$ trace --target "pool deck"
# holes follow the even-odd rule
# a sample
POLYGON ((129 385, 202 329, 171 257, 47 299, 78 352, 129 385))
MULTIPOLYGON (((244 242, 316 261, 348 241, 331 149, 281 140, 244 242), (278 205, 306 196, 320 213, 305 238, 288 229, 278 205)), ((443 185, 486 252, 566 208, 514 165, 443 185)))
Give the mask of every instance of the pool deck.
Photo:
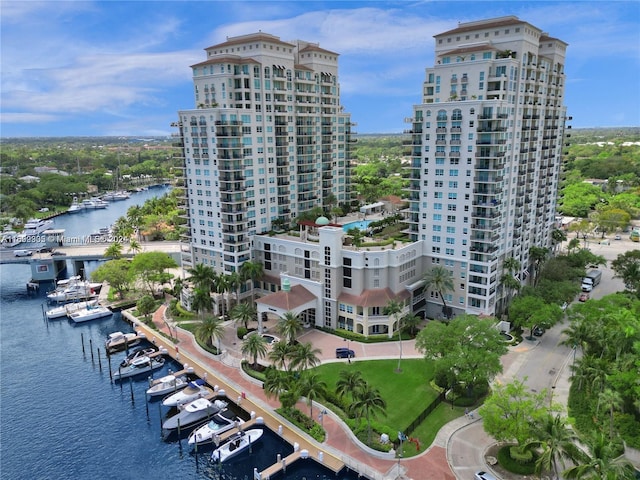
MULTIPOLYGON (((151 329, 124 311, 123 316, 134 323, 137 331, 143 331, 149 340, 159 347, 164 347, 173 358, 194 368, 194 373, 213 385, 225 390, 227 397, 235 401, 248 412, 255 412, 256 417, 262 417, 269 428, 279 434, 292 445, 298 445, 298 452, 307 451, 308 455, 336 472, 345 466, 374 480, 406 479, 425 480, 452 480, 456 478, 448 462, 446 448, 451 431, 459 427, 455 421, 441 429, 432 445, 419 455, 406 459, 396 459, 387 454, 367 450, 353 438, 351 431, 331 412, 323 416, 322 424, 327 434, 325 442, 319 443, 274 412, 280 405, 276 398, 268 398, 260 384, 246 376, 239 367, 242 358, 235 333, 235 328, 230 322, 226 327, 222 344, 229 348, 219 356, 212 355, 199 347, 190 333, 183 330, 178 330, 179 342, 175 345, 169 341, 169 331, 164 317, 167 306, 163 305, 153 315, 154 324, 166 337, 151 329)), ((351 341, 348 347, 356 351, 356 359, 389 358, 398 358, 399 342, 388 342, 380 344, 361 344, 351 341)), ((347 362, 343 359, 337 360, 330 355, 336 348, 336 337, 310 328, 302 334, 303 341, 311 341, 315 347, 325 352, 322 361, 347 362)), ((412 341, 405 341, 403 347, 403 358, 422 358, 412 341)), ((302 412, 309 412, 307 404, 301 401, 297 406, 302 412)), ((314 405, 314 418, 320 412, 314 405)), ((280 468, 275 464, 267 470, 280 468)), ((457 423, 465 423, 465 418, 457 423)))

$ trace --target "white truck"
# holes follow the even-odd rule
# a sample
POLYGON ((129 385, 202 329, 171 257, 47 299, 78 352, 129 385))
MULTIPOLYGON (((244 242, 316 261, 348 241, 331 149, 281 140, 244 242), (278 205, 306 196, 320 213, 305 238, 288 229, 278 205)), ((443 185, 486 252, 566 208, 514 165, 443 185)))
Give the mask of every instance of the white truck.
POLYGON ((591 292, 595 286, 596 286, 601 282, 602 272, 598 270, 590 270, 585 276, 582 281, 581 288, 583 292, 591 292))

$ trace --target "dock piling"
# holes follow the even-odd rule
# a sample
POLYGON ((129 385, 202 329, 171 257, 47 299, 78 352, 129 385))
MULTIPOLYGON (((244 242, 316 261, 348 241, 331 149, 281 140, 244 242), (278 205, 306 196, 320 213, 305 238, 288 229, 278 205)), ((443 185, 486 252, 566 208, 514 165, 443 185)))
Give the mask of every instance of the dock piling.
POLYGON ((92 339, 90 337, 89 342, 90 351, 91 355, 92 363, 94 362, 94 356, 92 343, 92 339))
POLYGON ((102 372, 101 358, 100 354, 100 350, 101 349, 97 348, 97 355, 98 359, 99 371, 102 372))
POLYGON ((111 360, 110 355, 107 355, 108 366, 109 370, 110 383, 113 383, 113 377, 112 373, 111 360))
POLYGON ((84 337, 83 333, 81 333, 81 341, 82 349, 82 353, 85 354, 84 337))
POLYGON ((131 400, 132 404, 135 404, 134 397, 133 386, 133 381, 131 377, 129 377, 130 392, 131 400))

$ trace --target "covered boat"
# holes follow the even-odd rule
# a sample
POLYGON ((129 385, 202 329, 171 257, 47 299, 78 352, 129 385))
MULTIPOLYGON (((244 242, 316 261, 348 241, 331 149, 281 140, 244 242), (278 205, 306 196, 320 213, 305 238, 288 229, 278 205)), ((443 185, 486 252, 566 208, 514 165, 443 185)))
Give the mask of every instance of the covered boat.
POLYGON ((263 429, 251 429, 246 431, 247 432, 242 431, 230 437, 227 442, 212 452, 211 460, 222 463, 244 451, 249 449, 250 446, 258 441, 263 436, 263 429))
POLYGON ((105 348, 107 353, 111 353, 127 349, 137 345, 147 337, 143 334, 134 333, 112 332, 105 341, 105 348))
POLYGON ((201 444, 214 442, 215 436, 223 433, 233 428, 237 428, 245 422, 234 413, 234 412, 227 408, 225 408, 211 417, 211 419, 198 427, 188 436, 188 444, 201 444))
POLYGON ((221 400, 210 401, 205 398, 199 398, 180 407, 178 413, 170 417, 163 422, 162 427, 165 434, 169 434, 173 431, 179 428, 183 429, 191 427, 205 419, 213 416, 227 406, 227 403, 221 400))
POLYGON ((138 347, 132 351, 124 358, 120 364, 120 367, 126 367, 130 365, 133 361, 140 357, 145 356, 150 356, 157 353, 156 347, 138 347))
POLYGON ((132 361, 131 361, 129 365, 125 367, 120 367, 115 371, 112 374, 114 380, 120 380, 124 378, 133 377, 142 374, 151 372, 162 367, 166 360, 161 356, 150 357, 148 356, 141 356, 132 361))

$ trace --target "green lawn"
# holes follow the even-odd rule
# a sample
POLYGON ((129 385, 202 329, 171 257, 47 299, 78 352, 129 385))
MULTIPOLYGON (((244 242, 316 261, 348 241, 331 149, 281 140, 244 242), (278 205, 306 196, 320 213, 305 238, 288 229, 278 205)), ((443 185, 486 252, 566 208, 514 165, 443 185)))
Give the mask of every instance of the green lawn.
POLYGON ((378 421, 387 425, 395 430, 403 431, 424 409, 431 401, 437 397, 437 392, 430 387, 429 383, 433 376, 433 363, 422 359, 406 359, 401 362, 402 372, 396 373, 398 360, 377 360, 347 363, 345 362, 324 364, 314 369, 320 373, 322 380, 326 382, 328 388, 334 390, 340 371, 348 369, 361 371, 363 377, 368 384, 378 389, 387 403, 386 418, 379 416, 378 421))

